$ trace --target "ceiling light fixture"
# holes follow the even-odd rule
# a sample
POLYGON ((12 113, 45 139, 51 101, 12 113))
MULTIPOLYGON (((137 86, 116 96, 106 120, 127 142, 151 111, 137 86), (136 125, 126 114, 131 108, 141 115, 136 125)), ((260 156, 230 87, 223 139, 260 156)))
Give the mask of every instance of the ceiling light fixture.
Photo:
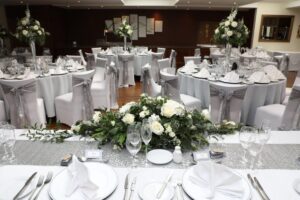
POLYGON ((76 1, 79 3, 80 3, 80 0, 76 1))
POLYGON ((126 6, 173 6, 180 0, 150 0, 152 1, 146 0, 121 0, 125 7, 126 6))
POLYGON ((20 0, 20 4, 23 4, 25 2, 21 1, 20 0))
POLYGON ((213 2, 209 1, 208 4, 211 4, 213 2))

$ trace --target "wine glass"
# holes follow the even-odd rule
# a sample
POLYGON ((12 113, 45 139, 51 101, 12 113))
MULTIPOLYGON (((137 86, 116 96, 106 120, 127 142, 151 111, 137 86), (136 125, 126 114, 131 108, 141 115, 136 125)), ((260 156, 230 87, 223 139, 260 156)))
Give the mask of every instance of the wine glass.
POLYGON ((243 153, 242 163, 246 165, 248 161, 246 156, 247 152, 251 145, 254 140, 254 135, 253 135, 257 130, 255 128, 248 126, 243 126, 240 131, 239 134, 239 140, 243 149, 244 149, 244 155, 243 153))
POLYGON ((141 143, 142 143, 141 139, 140 134, 137 128, 135 127, 130 126, 129 128, 128 126, 129 131, 127 131, 126 145, 126 149, 128 150, 132 157, 132 167, 136 167, 136 154, 140 151, 141 147, 141 143))
POLYGON ((150 127, 148 119, 144 119, 142 123, 141 132, 141 137, 146 147, 145 150, 145 167, 149 166, 148 165, 147 156, 148 149, 148 145, 150 142, 152 138, 152 130, 151 132, 149 125, 150 127))
POLYGON ((1 144, 2 142, 4 149, 4 153, 5 151, 3 158, 2 156, 2 161, 10 163, 14 163, 16 160, 16 158, 14 152, 14 148, 16 140, 15 135, 14 127, 8 124, 7 124, 3 126, 2 127, 1 131, 2 129, 1 144))

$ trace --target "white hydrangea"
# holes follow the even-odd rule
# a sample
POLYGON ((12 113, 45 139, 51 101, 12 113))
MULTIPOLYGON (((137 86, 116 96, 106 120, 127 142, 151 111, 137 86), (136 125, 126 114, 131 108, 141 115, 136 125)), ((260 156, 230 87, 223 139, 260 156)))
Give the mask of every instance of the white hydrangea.
POLYGON ((101 119, 101 112, 97 111, 96 111, 93 116, 93 120, 98 123, 101 119))
POLYGON ((238 24, 236 21, 232 21, 231 24, 231 26, 235 28, 236 26, 237 28, 238 24))
POLYGON ((173 138, 177 135, 173 132, 170 132, 169 135, 172 139, 173 138))
POLYGON ((230 21, 226 21, 225 24, 226 28, 227 27, 230 25, 230 21))
POLYGON ((160 122, 156 121, 152 121, 150 124, 150 130, 157 135, 161 135, 164 131, 164 129, 160 122))
POLYGON ((130 102, 126 104, 119 109, 119 113, 124 114, 129 111, 132 106, 137 104, 135 103, 137 102, 130 102))
POLYGON ((233 32, 231 31, 227 31, 226 35, 227 33, 227 37, 228 35, 229 37, 233 35, 233 32))
POLYGON ((167 124, 164 124, 165 130, 166 133, 170 133, 173 132, 172 128, 169 123, 165 123, 167 124))
POLYGON ((202 110, 201 114, 207 119, 210 119, 210 113, 208 109, 203 109, 205 110, 202 110))
POLYGON ((135 116, 133 114, 127 113, 126 113, 124 117, 122 119, 123 122, 130 125, 134 124, 135 120, 135 116))
POLYGON ((145 111, 141 111, 139 114, 140 118, 145 118, 146 114, 145 111))
POLYGON ((181 104, 173 100, 167 100, 167 101, 161 108, 161 115, 166 117, 169 118, 170 118, 175 115, 180 116, 184 114, 184 106, 181 104))
POLYGON ((160 121, 160 117, 158 115, 154 114, 153 114, 148 118, 149 122, 158 121, 160 121))

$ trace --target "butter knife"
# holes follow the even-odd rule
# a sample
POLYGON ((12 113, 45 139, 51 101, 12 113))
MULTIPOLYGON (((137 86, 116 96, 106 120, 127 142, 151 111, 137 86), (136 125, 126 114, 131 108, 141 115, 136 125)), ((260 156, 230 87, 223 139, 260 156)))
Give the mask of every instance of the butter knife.
POLYGON ((20 190, 14 197, 13 200, 15 200, 19 198, 19 196, 21 196, 27 188, 28 187, 30 183, 36 175, 37 173, 38 172, 34 172, 26 181, 24 185, 20 190))
POLYGON ((157 194, 156 197, 158 199, 160 199, 167 186, 168 183, 171 179, 173 174, 173 170, 168 176, 164 182, 161 188, 157 194))
POLYGON ((135 177, 132 182, 131 185, 130 189, 129 200, 131 200, 132 194, 134 192, 136 183, 136 177, 135 177))
POLYGON ((254 181, 258 187, 261 191, 264 196, 265 196, 266 200, 270 200, 270 199, 263 188, 260 183, 256 177, 254 177, 254 181))
POLYGON ((127 200, 127 196, 129 187, 129 173, 128 173, 125 179, 124 190, 125 188, 124 198, 122 199, 127 200))
POLYGON ((254 182, 254 181, 249 173, 248 175, 247 173, 247 177, 251 184, 253 188, 257 191, 260 196, 262 200, 265 200, 265 198, 261 191, 260 191, 258 187, 254 182))

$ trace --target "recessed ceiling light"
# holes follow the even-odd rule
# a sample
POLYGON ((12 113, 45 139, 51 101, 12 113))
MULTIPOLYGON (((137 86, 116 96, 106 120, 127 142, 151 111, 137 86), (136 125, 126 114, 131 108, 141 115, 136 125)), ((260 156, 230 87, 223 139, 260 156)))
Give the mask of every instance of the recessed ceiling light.
POLYGON ((211 4, 211 1, 209 1, 208 4, 211 4))
POLYGON ((190 1, 188 0, 187 3, 188 4, 190 4, 190 1))
POLYGON ((20 1, 20 4, 23 4, 23 1, 20 1))
POLYGON ((79 3, 80 3, 80 0, 76 1, 79 3))
POLYGON ((125 7, 126 6, 173 6, 180 0, 150 0, 152 1, 146 0, 121 0, 125 7))
POLYGON ((232 4, 236 5, 238 3, 235 2, 232 4))

